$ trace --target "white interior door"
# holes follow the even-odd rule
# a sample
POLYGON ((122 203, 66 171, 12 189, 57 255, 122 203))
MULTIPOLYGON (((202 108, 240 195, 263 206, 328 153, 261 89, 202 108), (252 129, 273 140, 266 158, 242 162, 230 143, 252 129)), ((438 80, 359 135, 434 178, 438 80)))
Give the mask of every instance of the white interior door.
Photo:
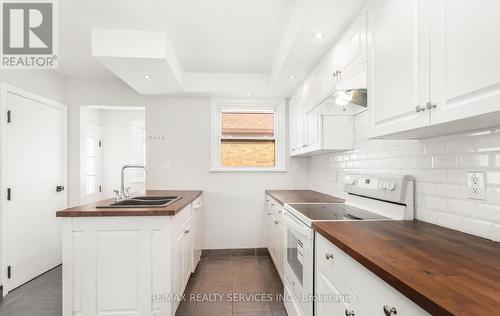
POLYGON ((86 129, 85 152, 85 201, 89 203, 102 200, 102 186, 101 181, 102 177, 101 170, 102 158, 101 151, 101 128, 97 126, 87 125, 86 129))
POLYGON ((66 110, 62 107, 50 105, 7 91, 4 106, 10 111, 11 122, 6 124, 5 143, 4 188, 10 188, 10 199, 3 203, 3 260, 5 293, 17 287, 61 263, 61 238, 60 219, 56 218, 55 212, 65 208, 67 199, 64 187, 56 191, 56 186, 65 186, 66 176, 65 158, 66 154, 66 110), (9 266, 11 270, 10 279, 5 271, 9 266))

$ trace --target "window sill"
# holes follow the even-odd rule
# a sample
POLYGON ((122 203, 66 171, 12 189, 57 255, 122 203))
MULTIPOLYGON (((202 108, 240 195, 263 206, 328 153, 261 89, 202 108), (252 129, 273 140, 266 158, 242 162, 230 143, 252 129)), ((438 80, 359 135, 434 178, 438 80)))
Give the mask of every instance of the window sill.
POLYGON ((285 168, 212 168, 208 171, 211 173, 285 173, 289 171, 285 168))

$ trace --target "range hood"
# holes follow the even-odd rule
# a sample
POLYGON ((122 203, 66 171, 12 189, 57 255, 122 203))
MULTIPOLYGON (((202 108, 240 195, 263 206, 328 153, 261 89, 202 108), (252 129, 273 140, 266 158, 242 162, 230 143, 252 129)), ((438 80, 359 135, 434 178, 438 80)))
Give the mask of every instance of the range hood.
POLYGON ((367 89, 352 89, 348 90, 337 90, 308 112, 311 114, 320 115, 331 115, 352 116, 364 111, 367 109, 367 89))

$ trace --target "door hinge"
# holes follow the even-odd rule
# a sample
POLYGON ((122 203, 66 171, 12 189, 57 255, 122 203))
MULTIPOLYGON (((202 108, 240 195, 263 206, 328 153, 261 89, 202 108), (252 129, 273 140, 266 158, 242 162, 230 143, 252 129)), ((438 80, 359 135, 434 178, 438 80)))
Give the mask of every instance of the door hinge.
POLYGON ((12 200, 12 190, 11 188, 7 188, 7 200, 10 201, 12 200))
POLYGON ((98 147, 102 147, 102 142, 103 141, 99 140, 98 145, 98 147))
POLYGON ((7 268, 7 278, 10 279, 11 279, 12 275, 12 268, 13 267, 9 266, 7 268))
POLYGON ((11 110, 8 110, 6 114, 6 117, 7 123, 11 123, 11 110))

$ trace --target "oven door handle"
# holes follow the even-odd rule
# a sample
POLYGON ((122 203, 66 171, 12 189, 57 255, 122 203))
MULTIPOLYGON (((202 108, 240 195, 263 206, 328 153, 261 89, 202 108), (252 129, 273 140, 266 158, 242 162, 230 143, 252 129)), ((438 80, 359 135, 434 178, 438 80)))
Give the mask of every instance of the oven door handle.
POLYGON ((298 224, 293 218, 290 217, 294 215, 292 215, 285 211, 285 212, 281 213, 283 214, 283 219, 287 227, 288 227, 294 230, 304 236, 308 239, 312 239, 312 229, 302 224, 298 224))

